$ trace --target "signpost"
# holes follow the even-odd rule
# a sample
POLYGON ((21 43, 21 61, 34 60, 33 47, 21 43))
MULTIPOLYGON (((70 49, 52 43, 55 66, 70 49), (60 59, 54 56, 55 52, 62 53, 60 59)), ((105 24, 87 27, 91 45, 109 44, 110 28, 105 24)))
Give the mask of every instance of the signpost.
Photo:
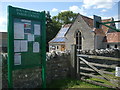
POLYGON ((13 88, 12 73, 13 70, 23 69, 37 67, 38 65, 41 69, 42 67, 42 83, 44 89, 46 86, 46 76, 45 72, 46 68, 46 47, 45 45, 46 41, 45 20, 45 12, 39 12, 23 9, 10 6, 8 8, 9 13, 8 22, 8 84, 9 88, 13 88))
POLYGON ((102 27, 101 26, 99 23, 101 22, 101 17, 94 15, 94 20, 93 24, 94 22, 94 27, 98 29, 102 27))
POLYGON ((109 28, 118 32, 120 32, 120 29, 117 29, 111 26, 107 25, 106 24, 118 22, 120 22, 120 20, 116 21, 106 22, 101 22, 101 17, 94 15, 93 24, 94 22, 94 28, 99 29, 101 28, 101 25, 103 25, 109 28))

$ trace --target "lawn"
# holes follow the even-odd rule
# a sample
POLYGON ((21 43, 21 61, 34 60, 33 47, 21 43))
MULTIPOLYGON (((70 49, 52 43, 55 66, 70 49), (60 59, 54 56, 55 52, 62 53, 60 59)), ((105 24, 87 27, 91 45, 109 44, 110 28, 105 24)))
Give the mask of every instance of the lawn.
POLYGON ((57 88, 65 90, 65 89, 72 88, 87 88, 91 89, 89 88, 94 89, 92 88, 97 89, 95 88, 100 89, 101 89, 101 88, 105 90, 108 90, 108 88, 100 86, 95 85, 88 83, 78 80, 71 79, 67 78, 69 79, 65 79, 52 81, 52 83, 47 85, 47 88, 57 88))
MULTIPOLYGON (((112 83, 109 81, 101 79, 95 78, 91 78, 87 80, 89 80, 97 81, 98 82, 102 82, 103 84, 110 85, 115 87, 117 83, 118 84, 120 85, 120 83, 116 82, 112 82, 112 83)), ((116 80, 120 80, 120 77, 116 77, 115 75, 105 74, 108 78, 115 81, 116 80)), ((110 71, 114 73, 116 72, 114 71, 110 71)), ((96 75, 100 77, 102 75, 96 75)))

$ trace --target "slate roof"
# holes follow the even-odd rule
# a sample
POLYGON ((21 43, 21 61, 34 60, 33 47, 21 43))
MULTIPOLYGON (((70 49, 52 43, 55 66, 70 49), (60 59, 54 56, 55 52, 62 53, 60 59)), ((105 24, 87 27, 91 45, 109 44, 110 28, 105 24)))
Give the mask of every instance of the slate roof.
POLYGON ((65 43, 66 38, 64 37, 66 33, 71 25, 72 24, 67 24, 63 26, 58 33, 55 38, 54 38, 48 43, 65 43))
POLYGON ((111 43, 116 43, 120 42, 120 32, 111 32, 113 33, 108 33, 106 37, 106 42, 111 43))
POLYGON ((49 42, 52 43, 50 42, 55 43, 65 42, 66 38, 64 37, 57 37, 55 38, 49 42))

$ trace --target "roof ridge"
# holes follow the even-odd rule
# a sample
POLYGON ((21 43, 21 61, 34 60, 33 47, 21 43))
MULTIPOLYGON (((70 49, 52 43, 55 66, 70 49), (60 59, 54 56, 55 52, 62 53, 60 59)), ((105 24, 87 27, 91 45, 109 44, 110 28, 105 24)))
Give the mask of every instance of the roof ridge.
POLYGON ((108 19, 102 19, 102 21, 111 20, 112 22, 112 19, 110 18, 108 19))
POLYGON ((89 19, 93 20, 93 19, 87 16, 85 16, 81 14, 79 14, 83 17, 85 17, 89 19))
MULTIPOLYGON (((89 19, 92 19, 93 21, 93 19, 87 16, 83 15, 79 13, 79 15, 80 15, 89 19)), ((107 19, 101 19, 104 20, 112 20, 113 17, 111 17, 107 19)))

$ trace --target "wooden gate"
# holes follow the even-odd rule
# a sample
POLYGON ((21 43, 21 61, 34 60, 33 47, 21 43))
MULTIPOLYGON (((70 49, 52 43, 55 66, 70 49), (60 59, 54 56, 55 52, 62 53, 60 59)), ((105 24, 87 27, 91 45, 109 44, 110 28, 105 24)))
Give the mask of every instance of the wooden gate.
MULTIPOLYGON (((75 72, 76 70, 76 74, 75 74, 77 79, 81 80, 94 84, 106 87, 113 88, 119 88, 120 90, 120 77, 116 77, 115 74, 115 66, 116 68, 119 62, 120 64, 120 59, 116 58, 109 57, 99 56, 91 55, 87 55, 77 54, 76 50, 72 50, 71 56, 73 54, 75 54, 71 57, 75 60, 72 60, 73 63, 71 63, 75 65, 73 65, 74 67, 72 68, 76 69, 75 72)), ((75 45, 74 48, 71 49, 75 49, 75 45)))

